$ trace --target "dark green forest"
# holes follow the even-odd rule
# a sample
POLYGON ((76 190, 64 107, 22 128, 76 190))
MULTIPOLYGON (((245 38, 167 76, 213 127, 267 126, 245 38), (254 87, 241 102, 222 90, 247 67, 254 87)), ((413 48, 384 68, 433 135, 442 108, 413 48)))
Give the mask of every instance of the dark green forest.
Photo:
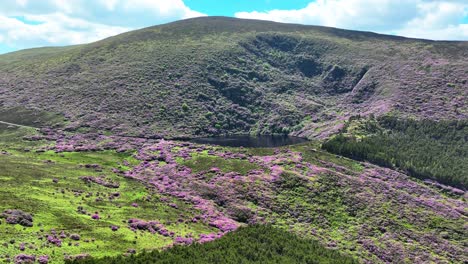
POLYGON ((468 146, 467 142, 468 132, 468 121, 462 120, 441 121, 400 119, 392 116, 385 116, 366 120, 359 117, 351 118, 341 133, 323 144, 322 148, 330 152, 358 160, 371 162, 381 166, 400 169, 412 176, 421 179, 430 179, 453 186, 466 189, 468 185, 468 146), (360 131, 356 133, 350 129, 355 122, 360 123, 360 131), (365 136, 357 136, 361 133, 365 136))
POLYGON ((300 238, 292 233, 265 225, 254 225, 241 228, 234 232, 228 234, 217 240, 203 244, 196 243, 189 246, 176 246, 164 251, 160 251, 144 252, 136 255, 97 259, 89 258, 85 259, 68 261, 67 263, 92 264, 101 264, 154 263, 182 263, 186 264, 219 263, 231 263, 235 264, 242 263, 302 263, 306 264, 349 263, 359 263, 351 257, 342 255, 336 251, 324 247, 314 240, 300 238))

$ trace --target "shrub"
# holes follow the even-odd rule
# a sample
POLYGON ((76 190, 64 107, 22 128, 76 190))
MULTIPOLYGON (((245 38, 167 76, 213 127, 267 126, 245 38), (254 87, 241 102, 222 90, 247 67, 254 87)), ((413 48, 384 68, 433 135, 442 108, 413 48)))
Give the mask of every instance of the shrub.
POLYGON ((164 251, 143 252, 138 255, 129 257, 122 256, 116 257, 108 257, 101 259, 68 260, 67 263, 80 263, 84 264, 91 263, 113 263, 117 264, 124 263, 185 263, 189 264, 218 263, 302 263, 319 263, 323 264, 332 263, 352 264, 357 263, 353 258, 343 255, 336 251, 326 248, 315 241, 307 239, 302 239, 295 235, 286 231, 274 228, 270 226, 256 225, 240 228, 236 231, 229 233, 221 238, 207 243, 196 243, 189 246, 183 246, 192 240, 189 238, 175 237, 175 246, 164 251))

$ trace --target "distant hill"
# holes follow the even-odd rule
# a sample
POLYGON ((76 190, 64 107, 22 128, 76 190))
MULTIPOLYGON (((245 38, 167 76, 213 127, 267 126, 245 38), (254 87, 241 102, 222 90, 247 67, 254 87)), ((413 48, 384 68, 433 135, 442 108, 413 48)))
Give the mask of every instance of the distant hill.
POLYGON ((331 28, 219 17, 206 17, 185 20, 130 32, 89 44, 65 47, 29 49, 0 56, 0 109, 22 106, 39 111, 64 114, 68 122, 62 125, 68 130, 87 130, 148 137, 187 137, 225 133, 287 133, 306 137, 325 136, 337 131, 348 116, 391 113, 398 116, 435 119, 466 119, 468 115, 468 42, 430 41, 331 28))

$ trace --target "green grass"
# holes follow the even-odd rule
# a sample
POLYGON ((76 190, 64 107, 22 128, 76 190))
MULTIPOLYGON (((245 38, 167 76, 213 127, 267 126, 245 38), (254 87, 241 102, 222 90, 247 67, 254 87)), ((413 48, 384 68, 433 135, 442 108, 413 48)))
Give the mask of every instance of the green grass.
POLYGON ((196 212, 185 204, 178 202, 179 210, 159 201, 160 196, 147 189, 143 184, 112 173, 111 168, 128 169, 119 165, 125 159, 131 164, 136 164, 136 160, 132 158, 132 153, 117 153, 113 151, 56 153, 50 151, 42 153, 21 151, 20 145, 30 143, 20 140, 17 136, 32 133, 23 129, 9 129, 0 133, 0 149, 9 153, 9 155, 0 155, 0 211, 8 209, 20 209, 34 215, 34 226, 30 228, 8 225, 3 219, 0 228, 0 258, 5 255, 15 256, 20 253, 40 255, 48 255, 55 261, 62 259, 63 254, 73 254, 88 253, 97 257, 121 254, 131 248, 141 251, 161 248, 172 243, 172 239, 148 233, 134 233, 127 228, 125 222, 132 217, 148 220, 157 220, 166 224, 167 230, 175 232, 179 235, 209 233, 212 229, 202 224, 188 223, 177 224, 182 211, 186 218, 193 216, 196 212), (69 246, 70 239, 64 239, 62 247, 51 247, 43 246, 44 241, 38 239, 38 234, 48 233, 52 229, 81 234, 80 246, 69 246), (111 189, 95 184, 86 184, 78 177, 85 176, 97 176, 102 175, 120 183, 119 189, 111 189), (99 212, 101 218, 98 222, 87 215, 76 212, 79 205, 90 213, 99 212), (27 249, 24 253, 19 250, 19 243, 33 244, 37 249, 27 249), (83 164, 99 164, 102 168, 101 172, 85 168, 83 164), (108 200, 109 193, 120 192, 120 198, 108 200), (110 225, 121 226, 117 232, 111 231, 110 225), (96 201, 97 193, 101 194, 102 201, 96 201), (82 191, 83 195, 75 196, 76 191, 82 191), (131 203, 137 203, 140 207, 134 208, 131 203), (15 244, 8 244, 10 240, 15 240, 15 244), (89 193, 93 193, 91 197, 84 197, 89 193), (151 200, 145 199, 151 193, 151 200), (53 183, 53 179, 58 179, 58 183, 53 183), (94 240, 94 242, 84 242, 84 240, 94 240), (1 245, 7 243, 7 247, 1 245))
POLYGON ((362 172, 364 168, 360 162, 325 151, 320 148, 321 144, 319 141, 311 141, 306 143, 290 146, 290 149, 301 153, 304 161, 309 162, 316 165, 322 165, 321 162, 324 161, 344 167, 352 171, 357 172, 362 172))
MULTIPOLYGON (((65 123, 65 119, 61 115, 43 111, 39 111, 35 110, 27 109, 23 107, 16 107, 12 108, 0 108, 0 121, 7 122, 20 125, 33 127, 38 128, 49 125, 54 125, 61 124, 65 123)), ((5 124, 1 124, 0 130, 2 130, 2 127, 5 128, 5 124)))

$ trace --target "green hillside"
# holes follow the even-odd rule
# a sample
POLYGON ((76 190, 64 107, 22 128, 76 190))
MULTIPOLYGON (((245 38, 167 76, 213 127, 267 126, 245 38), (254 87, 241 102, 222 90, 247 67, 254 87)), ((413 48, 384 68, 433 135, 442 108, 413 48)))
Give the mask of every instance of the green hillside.
POLYGON ((468 42, 436 42, 328 28, 219 17, 208 17, 185 20, 130 32, 90 44, 59 48, 44 48, 21 51, 0 56, 0 102, 2 108, 21 106, 64 115, 68 121, 66 130, 80 129, 107 131, 114 134, 141 135, 148 137, 178 137, 225 133, 286 133, 308 137, 328 135, 338 129, 346 118, 354 114, 361 114, 394 112, 402 116, 463 119, 467 117, 466 99, 468 66, 465 58, 468 54, 468 42))
MULTIPOLYGON (((468 42, 428 41, 331 28, 219 17, 203 17, 137 30, 85 45, 31 49, 0 55, 0 262, 11 263, 302 263, 467 263, 468 212, 467 193, 468 42), (247 133, 254 134, 284 134, 309 138, 300 144, 259 148, 229 147, 195 143, 185 139, 204 136, 247 133)), ((273 137, 265 136, 265 142, 273 143, 273 137)))
POLYGON ((300 263, 299 259, 321 258, 325 261, 346 255, 362 262, 385 263, 391 260, 400 263, 430 262, 441 263, 464 263, 466 232, 464 226, 467 221, 465 191, 417 180, 396 171, 345 158, 320 150, 320 142, 314 141, 297 145, 266 149, 230 148, 175 141, 109 136, 92 133, 71 133, 50 129, 39 132, 29 128, 0 125, 0 261, 14 261, 45 258, 54 263, 91 257, 98 259, 116 257, 115 262, 128 261, 118 257, 134 253, 143 261, 161 257, 171 263, 179 263, 173 254, 182 253, 205 262, 229 252, 229 261, 243 258, 247 262, 268 258, 300 263), (202 246, 196 245, 221 238, 237 228, 254 224, 266 224, 282 230, 268 240, 262 228, 227 237, 218 243, 202 246), (295 251, 278 241, 279 233, 290 231, 301 238, 290 237, 288 241, 297 246, 295 251), (239 246, 250 244, 254 249, 258 248, 258 255, 241 255, 239 246), (178 248, 167 253, 142 253, 185 244, 195 244, 189 248, 178 248), (285 255, 267 251, 278 242, 285 255), (238 239, 246 243, 231 243, 238 239), (214 254, 203 254, 207 249, 214 254))

